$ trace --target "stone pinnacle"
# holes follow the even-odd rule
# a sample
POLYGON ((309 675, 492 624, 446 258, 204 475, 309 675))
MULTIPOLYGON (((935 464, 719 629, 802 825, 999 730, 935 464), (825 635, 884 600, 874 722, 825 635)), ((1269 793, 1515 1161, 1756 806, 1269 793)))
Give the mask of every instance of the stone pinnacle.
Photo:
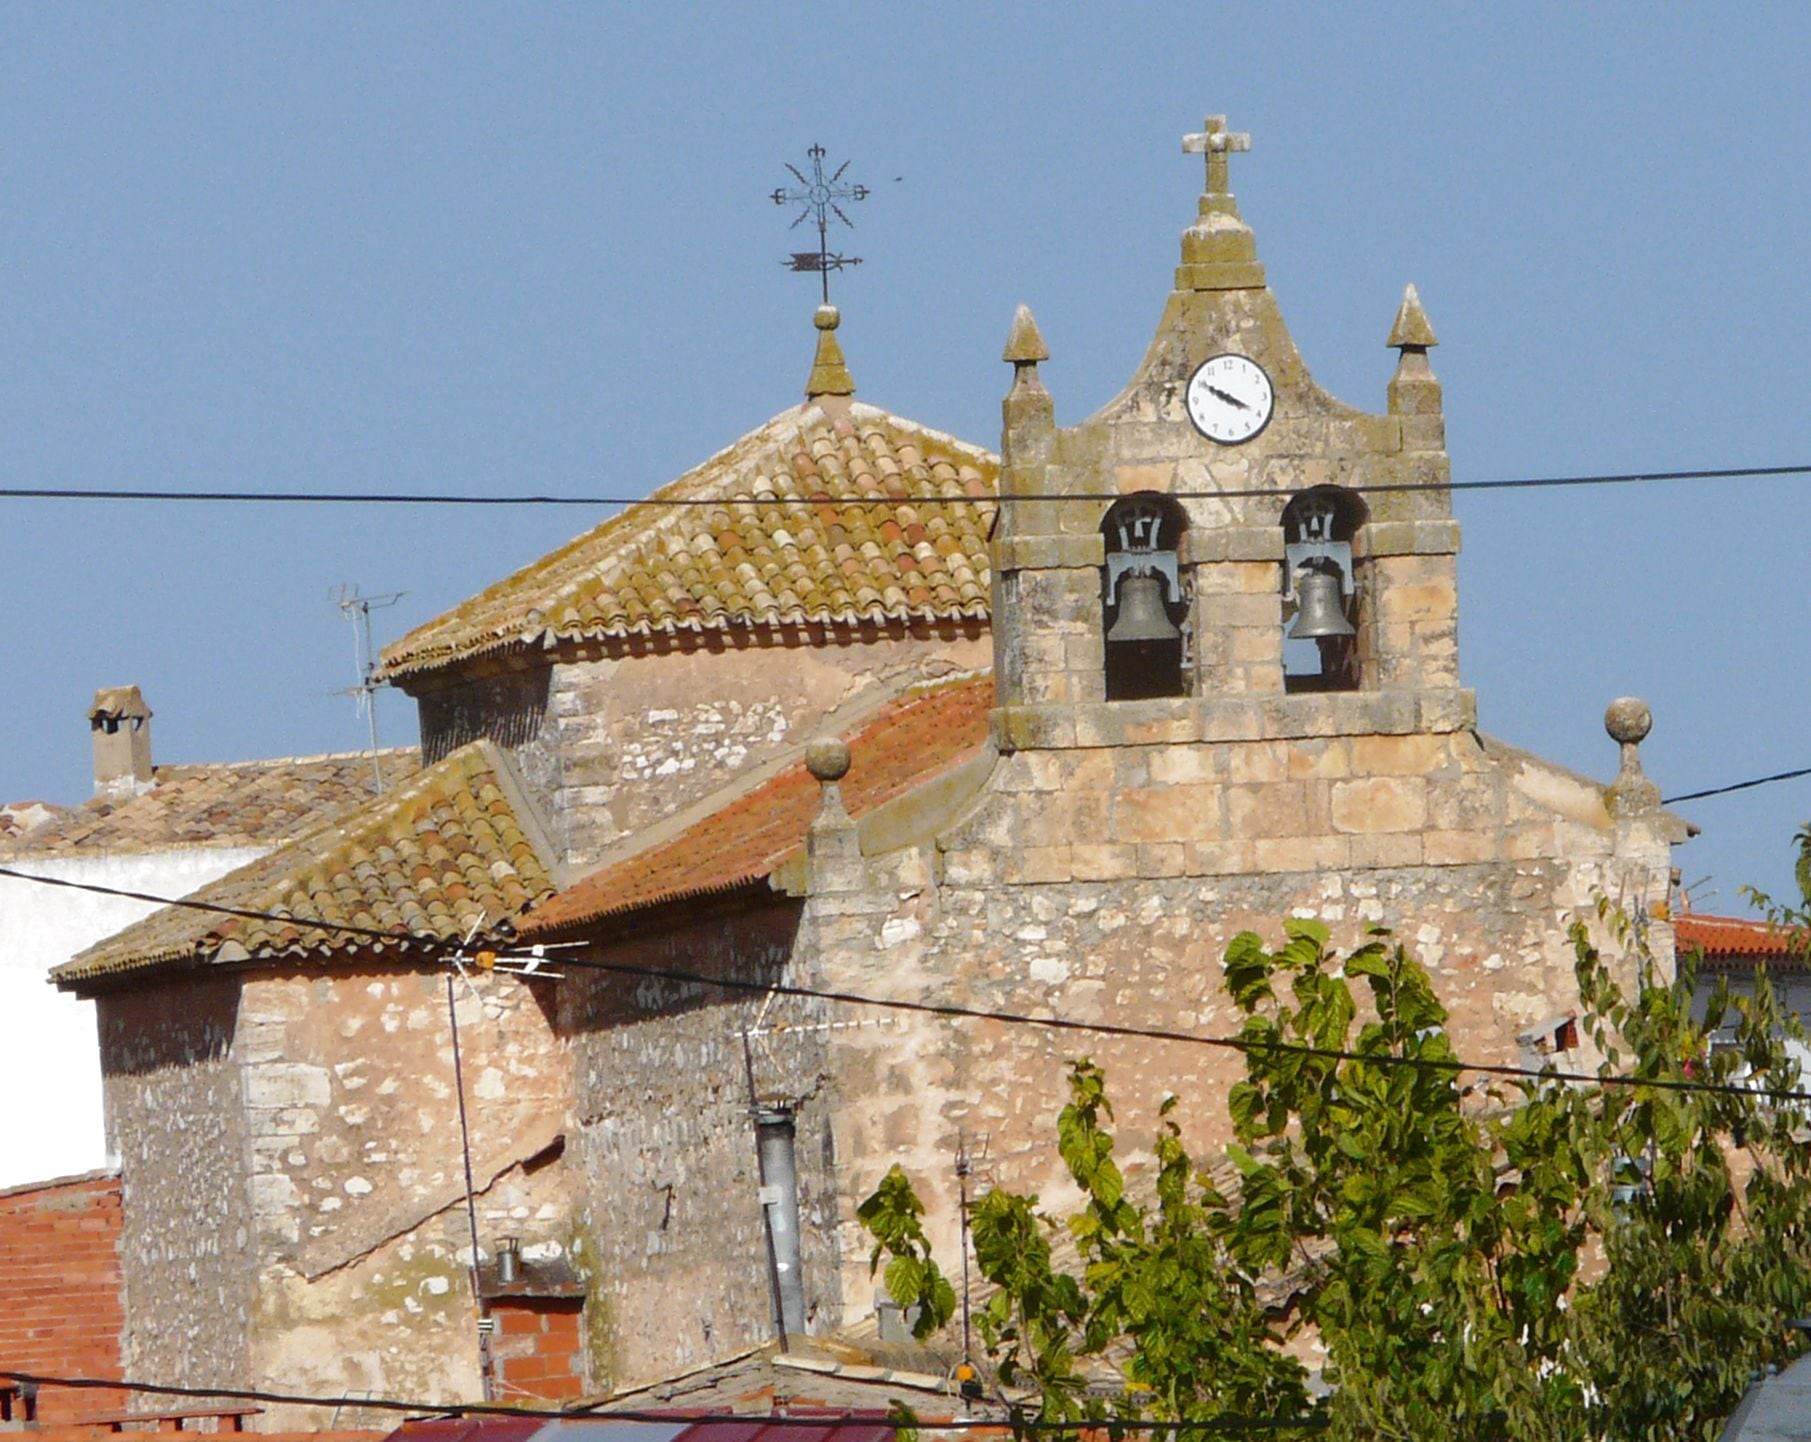
POLYGON ((1048 359, 1050 353, 1029 307, 1022 303, 1017 307, 1002 359, 1017 365, 1034 364, 1048 359))
POLYGON ((1438 345, 1437 337, 1421 303, 1415 285, 1411 282, 1406 288, 1386 345, 1392 348, 1411 347, 1425 349, 1438 345))

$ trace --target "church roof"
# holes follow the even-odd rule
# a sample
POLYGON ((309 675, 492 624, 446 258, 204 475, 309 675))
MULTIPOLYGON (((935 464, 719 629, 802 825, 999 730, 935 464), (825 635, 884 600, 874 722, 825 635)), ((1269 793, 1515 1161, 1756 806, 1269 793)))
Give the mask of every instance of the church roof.
MULTIPOLYGON (((0 810, 0 857, 11 859, 269 846, 375 795, 372 754, 363 751, 221 764, 155 766, 152 786, 137 794, 98 797, 69 808, 22 803, 0 810)), ((420 771, 420 757, 415 748, 395 748, 377 753, 385 780, 391 786, 420 771)))
POLYGON ((53 969, 52 978, 65 989, 85 990, 120 976, 166 966, 327 955, 334 952, 420 948, 461 940, 476 922, 491 927, 551 894, 550 860, 515 802, 507 765, 489 742, 470 744, 353 811, 331 819, 194 893, 193 899, 219 906, 399 933, 395 942, 285 921, 232 916, 176 906, 165 907, 53 969))
MULTIPOLYGON (((523 921, 519 932, 526 940, 579 930, 588 923, 665 902, 728 891, 768 878, 801 849, 820 804, 821 788, 799 759, 756 789, 731 795, 716 808, 675 835, 609 863, 571 886, 523 921)), ((992 675, 985 674, 913 689, 893 700, 846 738, 851 753, 851 769, 839 784, 845 808, 857 817, 916 788, 975 754, 988 739, 988 715, 994 703, 992 675)))
POLYGON ((997 494, 998 460, 992 453, 861 403, 835 400, 790 409, 649 497, 386 648, 378 675, 401 682, 465 660, 516 650, 613 639, 791 625, 934 622, 987 617, 989 602, 987 539, 995 507, 971 502, 997 494))

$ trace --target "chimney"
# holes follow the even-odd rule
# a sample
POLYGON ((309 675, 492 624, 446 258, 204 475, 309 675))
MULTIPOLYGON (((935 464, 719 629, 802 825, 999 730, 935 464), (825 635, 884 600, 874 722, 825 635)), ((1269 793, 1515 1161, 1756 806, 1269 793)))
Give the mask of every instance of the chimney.
POLYGON ((95 795, 124 800, 149 789, 154 784, 150 730, 151 712, 137 685, 99 689, 87 714, 92 732, 95 795))

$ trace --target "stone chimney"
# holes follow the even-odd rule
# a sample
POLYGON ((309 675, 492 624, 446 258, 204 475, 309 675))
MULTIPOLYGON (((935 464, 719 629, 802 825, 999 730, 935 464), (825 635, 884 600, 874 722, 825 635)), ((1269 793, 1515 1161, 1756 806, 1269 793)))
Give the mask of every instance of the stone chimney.
POLYGON ((87 714, 92 730, 94 787, 97 796, 125 799, 149 789, 154 784, 150 727, 152 713, 137 685, 99 689, 87 714))

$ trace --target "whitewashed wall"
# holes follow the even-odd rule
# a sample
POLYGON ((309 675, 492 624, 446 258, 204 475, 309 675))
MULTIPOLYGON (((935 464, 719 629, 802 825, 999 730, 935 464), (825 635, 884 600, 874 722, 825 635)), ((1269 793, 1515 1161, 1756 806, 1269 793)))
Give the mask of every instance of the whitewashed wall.
MULTIPOLYGON (((92 1170, 106 1164, 111 1149, 106 1138, 93 1003, 57 991, 46 978, 51 968, 155 909, 150 904, 0 877, 0 1099, 0 1187, 92 1170)), ((265 853, 265 848, 197 848, 175 852, 7 860, 8 869, 165 896, 183 896, 265 853)))

